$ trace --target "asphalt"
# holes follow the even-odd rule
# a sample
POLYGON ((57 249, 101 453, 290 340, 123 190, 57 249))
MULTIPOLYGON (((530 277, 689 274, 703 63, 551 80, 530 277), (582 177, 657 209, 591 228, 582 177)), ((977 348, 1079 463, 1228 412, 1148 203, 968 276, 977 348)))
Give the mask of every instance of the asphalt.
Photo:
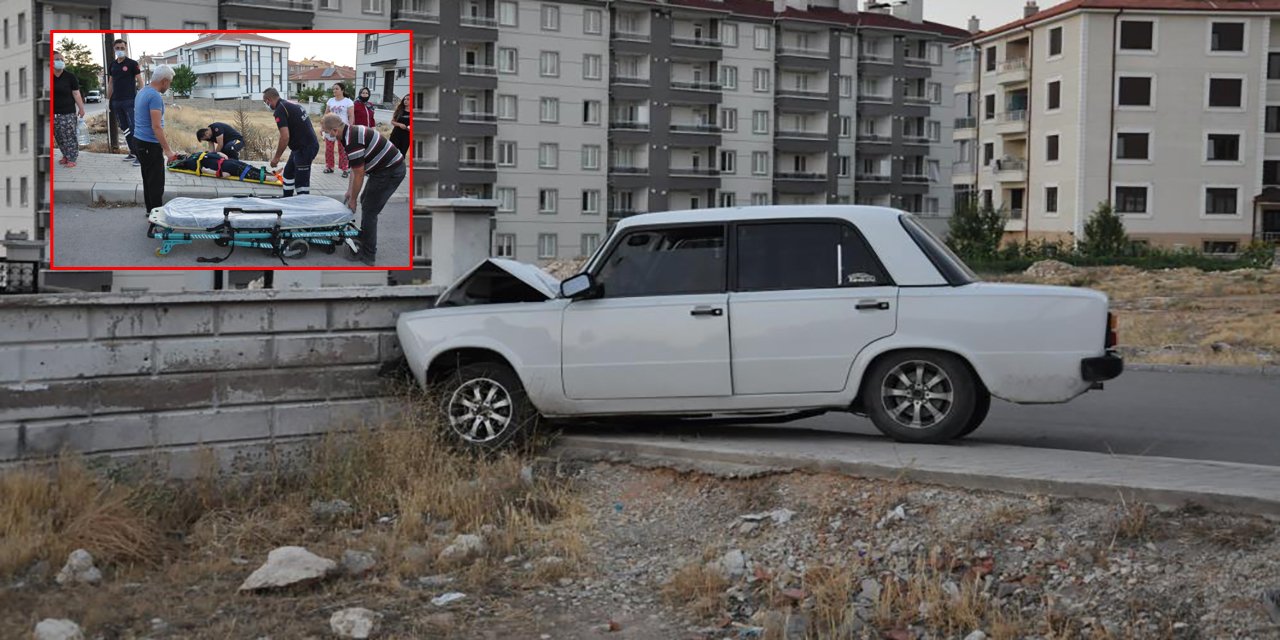
MULTIPOLYGON (((1280 377, 1186 372, 1127 371, 1100 391, 1092 391, 1067 403, 1054 405, 1014 405, 996 400, 984 425, 966 438, 964 442, 1050 450, 1087 452, 1280 466, 1280 377)), ((831 414, 783 425, 759 426, 741 425, 799 439, 816 437, 815 430, 852 435, 848 442, 867 443, 886 441, 868 420, 848 414, 831 414)), ((734 437, 753 437, 741 428, 709 428, 677 425, 659 428, 575 427, 572 434, 631 434, 734 437)))

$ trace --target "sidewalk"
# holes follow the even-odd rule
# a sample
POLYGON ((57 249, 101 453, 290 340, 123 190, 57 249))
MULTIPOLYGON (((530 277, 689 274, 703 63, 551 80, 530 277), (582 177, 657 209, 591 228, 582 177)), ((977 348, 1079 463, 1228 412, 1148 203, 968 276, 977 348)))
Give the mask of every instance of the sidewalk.
MULTIPOLYGON (((81 151, 75 168, 65 168, 55 163, 52 199, 57 203, 90 204, 102 201, 113 204, 142 204, 143 196, 140 168, 122 160, 124 155, 87 152, 81 151)), ((282 195, 281 187, 254 184, 166 171, 165 199, 176 197, 214 198, 238 195, 282 195)), ((336 166, 333 174, 324 174, 323 155, 318 163, 312 165, 311 193, 341 199, 346 192, 348 179, 342 177, 336 166)), ((409 197, 409 180, 407 176, 390 200, 393 202, 407 202, 409 197)), ((260 167, 266 163, 250 163, 260 167)))

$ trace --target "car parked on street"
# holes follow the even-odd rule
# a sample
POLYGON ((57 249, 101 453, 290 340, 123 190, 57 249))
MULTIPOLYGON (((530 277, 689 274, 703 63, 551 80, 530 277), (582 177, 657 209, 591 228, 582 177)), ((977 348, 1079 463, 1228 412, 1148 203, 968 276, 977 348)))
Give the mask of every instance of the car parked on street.
POLYGON ((96 103, 101 102, 102 96, 99 90, 90 90, 85 96, 85 102, 92 102, 96 103))
POLYGON ((1122 373, 1123 361, 1116 353, 1115 323, 1105 294, 1083 288, 985 283, 912 215, 890 208, 834 205, 742 207, 644 214, 624 219, 579 274, 560 282, 535 266, 504 259, 485 260, 441 294, 433 308, 401 314, 396 328, 411 372, 439 408, 452 433, 460 442, 489 450, 520 440, 539 419, 650 418, 774 423, 838 410, 866 416, 885 434, 901 442, 941 443, 969 434, 983 422, 993 397, 1016 403, 1064 403, 1122 373))

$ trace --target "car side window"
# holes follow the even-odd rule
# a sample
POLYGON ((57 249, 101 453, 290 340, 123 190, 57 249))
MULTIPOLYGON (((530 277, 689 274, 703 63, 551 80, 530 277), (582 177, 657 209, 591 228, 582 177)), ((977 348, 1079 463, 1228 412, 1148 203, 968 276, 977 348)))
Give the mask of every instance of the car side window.
POLYGON ((890 281, 863 238, 849 225, 836 222, 769 222, 738 225, 736 238, 738 291, 763 291, 878 286, 889 285, 890 281))
POLYGON ((623 236, 604 262, 594 278, 604 298, 608 298, 716 293, 725 291, 727 264, 724 227, 720 225, 708 226, 690 226, 634 231, 623 236))

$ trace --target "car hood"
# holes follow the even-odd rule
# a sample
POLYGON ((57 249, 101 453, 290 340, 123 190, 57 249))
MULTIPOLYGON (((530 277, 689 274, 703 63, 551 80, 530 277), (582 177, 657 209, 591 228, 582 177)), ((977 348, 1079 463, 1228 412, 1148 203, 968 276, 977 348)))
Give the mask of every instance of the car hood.
POLYGON ((540 302, 554 299, 559 296, 559 280, 545 271, 533 265, 503 258, 489 258, 475 266, 446 289, 437 300, 436 307, 519 302, 540 302))

